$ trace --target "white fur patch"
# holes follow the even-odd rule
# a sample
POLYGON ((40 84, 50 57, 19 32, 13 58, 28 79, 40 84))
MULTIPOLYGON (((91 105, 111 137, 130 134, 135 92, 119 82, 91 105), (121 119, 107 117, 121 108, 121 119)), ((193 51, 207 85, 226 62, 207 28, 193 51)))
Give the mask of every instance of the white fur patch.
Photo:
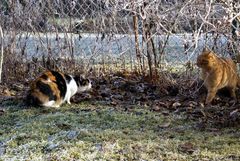
POLYGON ((66 84, 67 86, 67 90, 65 95, 64 100, 63 102, 67 101, 70 105, 70 99, 73 95, 77 93, 77 89, 78 89, 76 81, 74 80, 72 76, 70 76, 71 78, 70 82, 66 84))
POLYGON ((50 78, 46 79, 48 80, 42 80, 47 83, 51 83, 52 82, 50 78))
POLYGON ((50 78, 48 78, 47 82, 50 82, 48 83, 52 82, 50 79, 50 78))
POLYGON ((84 86, 82 86, 78 87, 76 82, 72 76, 71 75, 71 79, 70 81, 67 85, 67 90, 66 94, 64 98, 64 101, 62 102, 68 101, 66 102, 70 104, 70 98, 78 92, 83 92, 91 89, 92 87, 91 81, 88 85, 84 86))
POLYGON ((51 101, 49 101, 43 104, 43 106, 48 107, 59 107, 59 105, 57 106, 55 105, 55 101, 53 100, 51 101))
POLYGON ((78 92, 82 92, 90 90, 92 87, 91 81, 89 84, 85 86, 81 86, 78 88, 78 92))
MULTIPOLYGON (((67 103, 71 104, 70 102, 70 98, 78 92, 83 92, 91 89, 92 87, 92 85, 90 81, 89 84, 85 86, 82 86, 78 87, 76 82, 72 76, 70 74, 71 79, 69 83, 66 83, 67 89, 66 88, 66 93, 64 97, 64 98, 61 103, 63 103, 67 101, 67 103)), ((61 104, 57 105, 54 103, 57 103, 53 100, 51 101, 49 101, 43 104, 43 106, 48 107, 59 107, 60 105, 61 104)), ((50 81, 52 80, 48 80, 46 81, 50 81)))

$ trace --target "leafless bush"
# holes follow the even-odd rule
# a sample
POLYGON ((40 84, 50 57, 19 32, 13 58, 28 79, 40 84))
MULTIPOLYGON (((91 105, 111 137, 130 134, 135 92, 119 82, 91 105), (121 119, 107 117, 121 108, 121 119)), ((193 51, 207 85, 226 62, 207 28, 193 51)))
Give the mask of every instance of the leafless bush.
POLYGON ((60 70, 69 71, 84 69, 86 71, 97 68, 102 70, 123 69, 137 70, 139 73, 148 75, 153 78, 154 76, 164 71, 179 72, 184 73, 184 76, 192 76, 191 74, 194 70, 195 59, 204 46, 208 46, 218 53, 227 56, 234 58, 238 58, 239 51, 238 40, 240 12, 239 11, 239 2, 231 0, 139 0, 73 0, 69 1, 65 0, 35 1, 29 0, 0 0, 0 24, 3 28, 4 34, 4 59, 3 80, 16 79, 17 75, 23 78, 30 78, 34 72, 42 70, 46 68, 56 68, 60 70))

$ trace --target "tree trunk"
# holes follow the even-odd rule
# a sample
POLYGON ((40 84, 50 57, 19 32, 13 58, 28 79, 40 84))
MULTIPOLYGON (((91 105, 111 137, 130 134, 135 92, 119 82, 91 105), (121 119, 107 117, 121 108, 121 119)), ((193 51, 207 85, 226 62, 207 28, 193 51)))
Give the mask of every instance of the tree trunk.
MULTIPOLYGON (((236 43, 237 44, 238 44, 238 40, 236 32, 238 27, 239 27, 239 23, 237 18, 236 18, 234 19, 233 19, 232 24, 231 30, 232 34, 232 38, 234 42, 233 41, 232 54, 234 54, 230 56, 233 58, 236 56, 237 51, 238 51, 236 43)), ((235 4, 236 6, 235 0, 230 1, 231 3, 231 7, 232 13, 231 18, 232 18, 234 17, 237 12, 237 10, 235 4)))
POLYGON ((135 14, 133 17, 133 18, 134 36, 135 34, 135 42, 136 56, 138 64, 140 67, 141 72, 143 71, 143 67, 142 60, 140 52, 139 44, 139 40, 138 25, 138 18, 135 14))
POLYGON ((3 41, 3 31, 1 25, 0 28, 0 48, 1 46, 0 55, 0 83, 2 83, 2 72, 3 58, 3 44, 4 46, 3 41))
POLYGON ((153 51, 150 38, 151 36, 148 25, 147 24, 145 20, 144 19, 143 25, 144 23, 143 27, 144 25, 144 34, 143 32, 144 36, 144 42, 146 43, 147 47, 147 57, 149 69, 150 78, 153 78, 153 66, 152 59, 153 51))

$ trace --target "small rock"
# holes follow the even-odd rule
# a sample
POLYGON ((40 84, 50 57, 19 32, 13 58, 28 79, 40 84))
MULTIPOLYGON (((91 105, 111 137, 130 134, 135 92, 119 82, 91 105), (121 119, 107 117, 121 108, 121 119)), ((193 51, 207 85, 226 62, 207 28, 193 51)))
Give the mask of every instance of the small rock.
POLYGON ((44 149, 44 151, 48 152, 58 148, 59 147, 59 143, 54 144, 56 143, 48 143, 44 149))
POLYGON ((6 145, 2 142, 0 142, 0 156, 4 155, 6 152, 6 145))
POLYGON ((0 147, 0 156, 4 155, 6 152, 6 148, 4 147, 0 147))
POLYGON ((96 144, 95 146, 98 151, 103 151, 103 149, 102 144, 96 144))
POLYGON ((77 131, 69 131, 67 135, 68 139, 75 139, 79 134, 79 132, 77 131))

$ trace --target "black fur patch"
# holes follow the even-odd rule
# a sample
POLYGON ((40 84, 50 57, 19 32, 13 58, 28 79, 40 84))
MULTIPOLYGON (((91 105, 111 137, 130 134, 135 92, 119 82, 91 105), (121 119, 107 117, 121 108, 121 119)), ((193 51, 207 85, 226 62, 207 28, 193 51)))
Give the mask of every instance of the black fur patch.
POLYGON ((42 104, 42 102, 36 97, 32 95, 30 94, 32 93, 29 93, 26 98, 26 104, 28 105, 32 105, 37 106, 42 104))
POLYGON ((78 87, 82 86, 86 86, 89 82, 90 83, 89 79, 85 79, 81 76, 75 76, 74 79, 76 82, 78 87))
POLYGON ((55 102, 57 98, 56 95, 54 95, 52 90, 50 86, 49 85, 44 83, 40 81, 39 80, 36 84, 38 88, 40 91, 41 92, 45 95, 47 95, 49 97, 49 101, 54 100, 55 102))
POLYGON ((44 74, 41 76, 42 79, 47 80, 48 78, 48 76, 44 74))
POLYGON ((66 74, 64 74, 65 78, 68 84, 70 82, 72 78, 68 75, 66 74))
POLYGON ((74 79, 78 87, 80 86, 82 81, 82 77, 78 76, 74 76, 74 79))
POLYGON ((57 83, 58 88, 60 91, 60 97, 63 98, 64 98, 66 94, 67 88, 66 82, 64 78, 60 73, 55 71, 51 71, 51 73, 55 76, 56 80, 56 85, 57 83))
POLYGON ((89 80, 84 80, 83 82, 82 80, 82 85, 85 86, 87 85, 88 81, 89 80))

